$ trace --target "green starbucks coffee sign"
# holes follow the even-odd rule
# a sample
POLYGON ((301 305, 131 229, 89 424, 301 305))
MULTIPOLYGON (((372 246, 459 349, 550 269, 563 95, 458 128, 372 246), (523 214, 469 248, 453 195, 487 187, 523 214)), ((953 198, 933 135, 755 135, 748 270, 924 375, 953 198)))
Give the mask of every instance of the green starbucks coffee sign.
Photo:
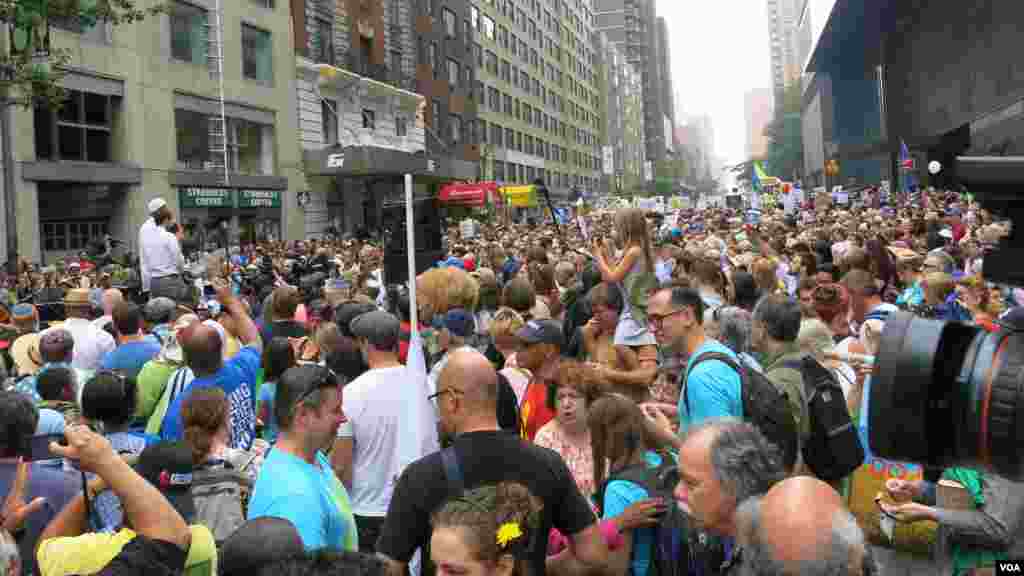
POLYGON ((234 190, 230 189, 206 188, 198 188, 190 187, 180 189, 180 200, 181 208, 234 208, 234 190))
POLYGON ((238 208, 279 208, 281 205, 281 192, 278 190, 238 190, 238 208))
POLYGON ((239 190, 223 188, 207 188, 187 187, 180 189, 179 195, 181 208, 242 208, 279 208, 281 204, 281 190, 239 190))

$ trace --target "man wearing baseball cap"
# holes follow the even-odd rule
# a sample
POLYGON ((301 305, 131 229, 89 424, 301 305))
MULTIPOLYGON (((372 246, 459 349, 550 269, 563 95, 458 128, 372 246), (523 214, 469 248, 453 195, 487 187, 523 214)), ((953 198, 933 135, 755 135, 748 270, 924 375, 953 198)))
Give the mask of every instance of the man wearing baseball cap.
POLYGON ((184 261, 178 237, 165 229, 166 225, 172 222, 173 215, 165 200, 161 198, 155 198, 148 203, 147 207, 151 216, 140 228, 139 234, 140 270, 142 278, 142 288, 144 292, 150 292, 150 297, 166 296, 178 302, 186 301, 188 293, 181 274, 184 266, 184 261))
POLYGON ((523 424, 522 436, 532 441, 538 430, 554 418, 555 414, 547 405, 548 387, 554 387, 561 353, 565 343, 562 328, 559 322, 552 320, 531 320, 516 332, 516 336, 524 346, 516 356, 519 366, 531 372, 533 376, 524 393, 520 411, 523 424))

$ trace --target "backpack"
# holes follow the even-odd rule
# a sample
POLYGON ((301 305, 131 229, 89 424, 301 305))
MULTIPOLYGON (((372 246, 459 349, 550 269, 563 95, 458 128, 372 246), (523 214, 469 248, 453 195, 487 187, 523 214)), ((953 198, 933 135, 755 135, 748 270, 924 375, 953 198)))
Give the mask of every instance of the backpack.
MULTIPOLYGON (((724 550, 719 539, 713 538, 691 526, 689 518, 677 505, 671 505, 659 519, 654 529, 655 533, 648 572, 652 576, 677 576, 714 574, 725 558, 724 550)), ((598 508, 602 507, 607 487, 611 481, 620 480, 632 482, 645 488, 650 498, 660 498, 669 503, 674 503, 673 491, 679 480, 678 469, 673 459, 662 455, 662 465, 652 469, 644 463, 627 467, 611 475, 597 490, 595 497, 598 508)))
POLYGON ((702 362, 708 360, 718 360, 728 365, 740 375, 743 419, 758 428, 768 441, 775 445, 781 451, 783 467, 787 470, 792 470, 796 463, 799 446, 799 434, 795 418, 786 395, 781 391, 762 373, 739 363, 727 354, 718 352, 707 352, 694 359, 685 375, 682 396, 688 412, 689 408, 688 392, 686 382, 692 369, 702 362))
POLYGON ((246 474, 229 463, 210 466, 199 467, 193 473, 190 494, 194 502, 196 515, 193 523, 207 526, 210 530, 219 546, 246 521, 246 504, 252 488, 252 482, 246 474))
POLYGON ((848 476, 864 462, 865 452, 858 435, 857 429, 851 420, 842 389, 834 373, 823 366, 809 355, 800 360, 786 363, 787 367, 800 370, 804 387, 810 427, 810 434, 802 446, 803 461, 817 477, 829 483, 848 476))

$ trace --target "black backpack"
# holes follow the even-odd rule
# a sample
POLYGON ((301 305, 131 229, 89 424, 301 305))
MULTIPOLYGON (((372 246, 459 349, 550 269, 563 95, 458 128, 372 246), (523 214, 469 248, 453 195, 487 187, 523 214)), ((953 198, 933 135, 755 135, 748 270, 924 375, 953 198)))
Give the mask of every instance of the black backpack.
POLYGON ((820 479, 830 482, 845 478, 864 463, 865 455, 856 427, 851 420, 842 389, 834 373, 809 356, 798 362, 785 363, 787 367, 800 370, 804 387, 810 427, 810 433, 802 448, 804 463, 820 479))
MULTIPOLYGON (((598 488, 595 498, 598 509, 602 507, 606 490, 609 483, 616 480, 628 481, 644 487, 650 498, 660 498, 671 505, 655 526, 655 534, 648 573, 652 576, 680 576, 714 574, 724 560, 725 554, 721 541, 702 532, 691 526, 689 518, 675 503, 673 491, 679 480, 678 468, 672 459, 663 455, 661 466, 652 469, 645 464, 629 466, 613 474, 598 488)), ((633 547, 634 556, 637 550, 633 547)))
POLYGON ((696 364, 709 360, 718 360, 727 364, 740 375, 743 419, 757 427, 769 442, 775 445, 781 452, 785 469, 792 470, 796 462, 799 445, 799 434, 795 418, 786 395, 770 382, 765 375, 738 362, 725 353, 715 352, 707 352, 694 359, 685 375, 682 393, 687 410, 689 412, 688 388, 686 381, 696 364))

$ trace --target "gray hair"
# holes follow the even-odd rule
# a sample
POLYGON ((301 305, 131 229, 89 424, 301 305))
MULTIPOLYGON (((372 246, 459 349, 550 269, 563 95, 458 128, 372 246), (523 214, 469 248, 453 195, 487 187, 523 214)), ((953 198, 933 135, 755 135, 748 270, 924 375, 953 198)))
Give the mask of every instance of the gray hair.
POLYGON ((860 572, 854 573, 853 559, 861 557, 866 564, 872 560, 867 552, 864 534, 853 516, 845 509, 836 510, 832 516, 830 542, 826 550, 817 551, 814 558, 799 561, 795 567, 778 560, 763 539, 760 497, 752 497, 742 502, 737 510, 736 517, 740 531, 739 535, 743 549, 738 573, 742 576, 783 576, 794 573, 804 576, 858 576, 860 572))
POLYGON ((750 349, 750 338, 752 326, 752 317, 749 312, 741 308, 733 306, 718 308, 716 314, 719 328, 718 339, 735 353, 740 354, 748 353, 750 349))
POLYGON ((735 498, 736 502, 741 502, 751 497, 764 494, 776 483, 782 480, 787 476, 780 451, 774 444, 770 443, 754 425, 734 418, 720 418, 706 421, 690 429, 688 437, 707 431, 714 435, 710 445, 710 460, 717 479, 735 498))

